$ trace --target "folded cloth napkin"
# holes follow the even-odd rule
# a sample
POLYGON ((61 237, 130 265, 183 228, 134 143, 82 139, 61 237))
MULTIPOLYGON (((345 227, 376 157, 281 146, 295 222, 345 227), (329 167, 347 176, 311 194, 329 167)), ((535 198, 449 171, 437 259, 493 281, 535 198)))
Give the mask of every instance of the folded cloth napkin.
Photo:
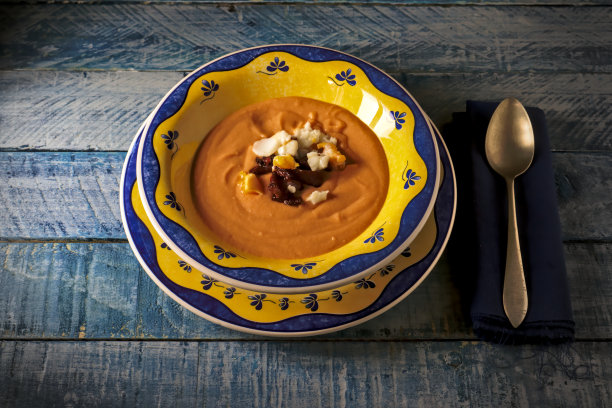
POLYGON ((449 246, 449 260, 454 278, 458 283, 471 318, 475 334, 485 340, 506 344, 537 343, 554 343, 574 340, 574 324, 568 287, 548 135, 544 113, 538 108, 527 108, 535 136, 535 153, 531 167, 515 180, 517 221, 528 294, 528 310, 525 320, 518 328, 513 328, 504 313, 502 295, 507 243, 507 194, 504 179, 489 166, 484 147, 486 131, 491 117, 498 103, 467 101, 467 112, 454 114, 452 123, 445 127, 443 133, 455 165, 458 189, 458 203, 455 227, 449 246))

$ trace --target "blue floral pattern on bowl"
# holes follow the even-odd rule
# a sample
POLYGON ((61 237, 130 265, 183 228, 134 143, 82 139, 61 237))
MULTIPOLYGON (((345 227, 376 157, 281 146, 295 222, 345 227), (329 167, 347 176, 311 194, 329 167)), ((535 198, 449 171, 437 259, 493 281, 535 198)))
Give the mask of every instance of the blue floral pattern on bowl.
POLYGON ((303 274, 307 274, 309 270, 311 270, 319 261, 315 261, 317 262, 310 262, 302 264, 293 264, 289 265, 296 271, 300 271, 301 270, 303 274))
POLYGON ((261 310, 263 306, 264 301, 268 302, 275 303, 275 302, 269 299, 266 299, 267 295, 265 294, 258 294, 256 295, 249 295, 248 298, 253 301, 249 304, 255 307, 256 310, 261 310))
POLYGON ((356 75, 352 73, 352 71, 350 68, 345 71, 341 71, 341 72, 335 75, 335 79, 331 77, 327 77, 330 79, 338 86, 342 86, 346 83, 350 85, 351 86, 355 86, 357 83, 356 79, 356 75))
POLYGON ((332 298, 338 302, 342 301, 343 297, 343 295, 347 294, 349 292, 342 292, 339 290, 333 290, 331 294, 332 298))
POLYGON ((302 298, 301 303, 303 303, 308 310, 309 308, 311 312, 314 312, 318 310, 319 306, 318 302, 320 301, 317 294, 312 293, 307 296, 303 299, 302 298))
POLYGON ((379 270, 380 276, 383 277, 387 275, 393 271, 395 267, 395 265, 394 264, 390 264, 380 269, 379 270))
POLYGON ((205 98, 199 103, 201 104, 206 101, 213 99, 216 93, 219 89, 219 85, 213 80, 210 81, 206 80, 202 80, 202 85, 201 90, 203 91, 203 95, 205 98))
POLYGON ((373 244, 377 242, 377 241, 381 242, 384 241, 384 228, 380 227, 369 237, 364 241, 365 244, 369 243, 373 244))
POLYGON ((406 112, 392 111, 391 110, 390 114, 395 123, 395 126, 397 130, 401 130, 402 126, 405 122, 405 118, 407 114, 406 112))
POLYGON ((172 153, 171 158, 175 155, 178 150, 178 145, 175 140, 179 137, 179 132, 170 130, 166 134, 162 134, 160 138, 164 139, 164 143, 166 144, 168 149, 173 152, 172 153))
POLYGON ((375 283, 371 280, 373 278, 375 274, 372 274, 371 276, 367 278, 363 278, 355 282, 355 289, 365 289, 374 288, 376 287, 375 283))
POLYGON ((191 272, 192 268, 188 263, 182 260, 179 260, 178 263, 180 267, 184 270, 188 272, 191 272))
POLYGON ((230 299, 234 297, 234 295, 239 294, 241 293, 236 291, 236 288, 232 287, 228 287, 224 290, 224 294, 226 299, 230 299))
POLYGON ((421 179, 421 177, 416 175, 416 173, 411 169, 405 170, 408 166, 408 161, 402 173, 402 180, 405 181, 404 188, 404 190, 406 190, 411 186, 413 186, 417 183, 415 182, 421 179), (405 172, 405 177, 404 175, 405 172))
POLYGON ((232 252, 224 250, 223 248, 217 245, 214 245, 214 253, 219 255, 217 256, 218 260, 223 260, 224 258, 228 259, 231 258, 235 258, 237 255, 232 252))
POLYGON ((202 274, 203 281, 202 279, 201 283, 203 286, 204 291, 205 290, 209 290, 213 285, 218 286, 219 286, 218 282, 219 281, 205 274, 202 274))
POLYGON ((259 73, 269 75, 275 75, 279 72, 286 72, 290 69, 288 65, 286 65, 285 61, 280 60, 278 57, 275 57, 273 61, 272 60, 266 68, 268 72, 260 71, 256 72, 259 73))
POLYGON ((184 210, 182 206, 177 200, 177 198, 174 192, 170 192, 165 196, 166 200, 162 203, 165 205, 169 205, 171 208, 175 209, 180 212, 183 211, 184 214, 184 210))
POLYGON ((280 299, 279 298, 279 303, 278 303, 281 310, 286 310, 289 308, 289 304, 294 302, 289 300, 289 298, 285 297, 284 297, 280 299))

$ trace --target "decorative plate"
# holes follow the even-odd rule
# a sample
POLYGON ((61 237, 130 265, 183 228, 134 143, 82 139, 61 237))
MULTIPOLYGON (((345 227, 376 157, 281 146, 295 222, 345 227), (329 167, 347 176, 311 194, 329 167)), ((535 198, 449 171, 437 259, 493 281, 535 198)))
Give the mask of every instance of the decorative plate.
MULTIPOLYGON (((204 272, 200 272, 169 247, 152 226, 142 205, 136 185, 136 156, 134 147, 141 135, 142 127, 127 156, 124 166, 120 188, 122 221, 130 244, 141 265, 157 285, 178 303, 200 316, 226 327, 250 333, 274 336, 303 336, 326 333, 346 328, 366 321, 382 313, 401 301, 420 284, 434 267, 446 245, 454 219, 456 203, 456 187, 453 167, 445 147, 439 151, 443 173, 434 211, 417 237, 410 246, 401 248, 401 254, 392 262, 362 278, 326 291, 289 294, 244 290, 218 280, 204 272)), ((438 135, 438 144, 445 145, 438 135)))
POLYGON ((432 210, 437 192, 439 174, 438 149, 431 126, 417 103, 401 85, 379 69, 350 55, 319 47, 295 45, 275 45, 244 50, 222 57, 199 68, 179 82, 160 102, 146 125, 138 148, 137 165, 138 186, 146 212, 155 230, 182 259, 211 277, 240 288, 280 293, 297 293, 321 290, 343 285, 368 276, 397 257, 419 232, 432 210), (194 204, 191 179, 192 167, 197 150, 208 132, 222 119, 244 106, 267 99, 286 96, 302 96, 338 105, 353 113, 377 135, 386 155, 389 169, 389 186, 386 200, 378 214, 368 228, 350 242, 333 251, 322 254, 315 259, 278 259, 257 257, 220 241, 203 222, 194 204), (294 265, 305 265, 307 273, 294 265))

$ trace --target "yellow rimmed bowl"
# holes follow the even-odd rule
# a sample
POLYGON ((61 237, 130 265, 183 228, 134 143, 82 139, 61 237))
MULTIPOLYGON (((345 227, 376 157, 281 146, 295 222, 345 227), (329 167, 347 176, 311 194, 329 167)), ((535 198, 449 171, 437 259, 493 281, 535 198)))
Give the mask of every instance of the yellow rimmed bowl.
POLYGON ((138 186, 144 209, 153 226, 165 242, 189 265, 214 278, 245 289, 275 293, 300 293, 325 290, 356 281, 390 262, 414 239, 431 213, 437 194, 440 167, 434 134, 425 114, 409 93, 387 74, 368 63, 344 53, 324 48, 300 45, 270 45, 242 50, 217 59, 197 69, 176 85, 162 100, 151 115, 140 141, 136 166, 138 186), (368 228, 347 244, 313 259, 279 259, 254 256, 219 240, 203 223, 194 204, 191 179, 195 156, 206 134, 225 117, 245 106, 268 99, 287 96, 306 97, 338 105, 352 112, 376 134, 384 150, 389 170, 389 186, 386 199, 380 211, 368 228))

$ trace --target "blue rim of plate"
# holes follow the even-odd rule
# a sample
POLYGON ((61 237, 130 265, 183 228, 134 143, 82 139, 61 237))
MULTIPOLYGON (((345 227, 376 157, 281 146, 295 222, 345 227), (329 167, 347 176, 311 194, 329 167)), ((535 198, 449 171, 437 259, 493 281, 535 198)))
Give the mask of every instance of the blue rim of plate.
POLYGON ((437 230, 435 242, 432 248, 422 260, 398 273, 386 287, 375 301, 365 308, 354 313, 338 315, 323 313, 309 313, 270 323, 253 322, 235 314, 222 302, 207 294, 183 287, 171 281, 163 272, 157 262, 157 248, 148 229, 135 213, 131 201, 131 194, 136 182, 136 160, 135 147, 142 134, 142 126, 128 151, 123 170, 120 188, 120 203, 122 220, 130 245, 141 265, 153 281, 167 294, 184 307, 207 320, 231 329, 258 335, 289 337, 306 336, 329 333, 357 325, 375 317, 397 304, 412 292, 427 276, 434 267, 442 254, 451 232, 456 210, 456 185, 454 169, 446 147, 438 131, 434 128, 440 148, 440 160, 446 174, 439 189, 433 214, 436 218, 437 230))
POLYGON ((165 96, 153 112, 145 126, 138 150, 139 174, 138 184, 145 209, 157 232, 168 241, 174 250, 199 269, 208 271, 214 277, 247 289, 276 292, 317 291, 350 282, 393 260, 421 229, 433 207, 438 186, 439 171, 438 150, 433 129, 427 117, 413 97, 395 80, 378 68, 353 56, 332 49, 302 45, 270 45, 242 50, 222 57, 202 66, 183 79, 165 96), (392 242, 378 251, 351 256, 339 262, 322 275, 306 279, 292 278, 270 269, 251 267, 232 268, 216 264, 203 254, 195 238, 185 229, 165 216, 158 207, 154 197, 160 176, 160 168, 153 147, 153 136, 158 126, 179 111, 185 101, 187 93, 193 82, 206 73, 231 70, 240 68, 259 56, 271 52, 285 52, 310 62, 345 61, 355 65, 362 69, 372 84, 380 91, 405 103, 414 115, 415 124, 413 141, 418 153, 427 165, 427 182, 423 189, 406 207, 401 217, 399 230, 392 242))

